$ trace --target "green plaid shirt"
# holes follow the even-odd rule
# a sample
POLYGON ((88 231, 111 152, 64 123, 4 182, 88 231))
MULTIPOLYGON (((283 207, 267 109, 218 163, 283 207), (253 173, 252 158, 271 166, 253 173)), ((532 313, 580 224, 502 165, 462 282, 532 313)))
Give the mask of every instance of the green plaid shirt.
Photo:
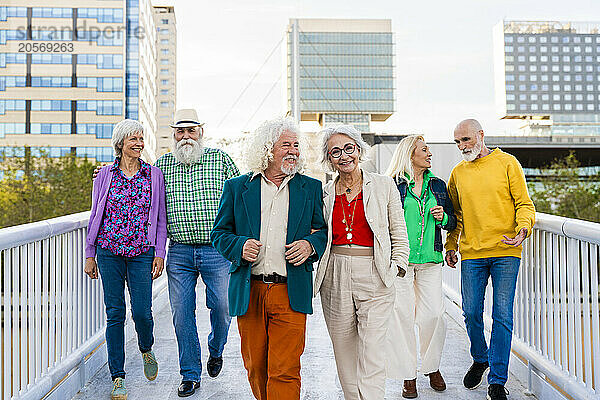
POLYGON ((154 165, 163 172, 165 183, 167 222, 167 232, 170 239, 180 243, 191 244, 210 244, 209 236, 216 216, 223 187, 226 180, 239 175, 239 171, 232 159, 224 152, 218 149, 205 148, 200 161, 192 165, 180 164, 170 152, 159 158, 154 165))

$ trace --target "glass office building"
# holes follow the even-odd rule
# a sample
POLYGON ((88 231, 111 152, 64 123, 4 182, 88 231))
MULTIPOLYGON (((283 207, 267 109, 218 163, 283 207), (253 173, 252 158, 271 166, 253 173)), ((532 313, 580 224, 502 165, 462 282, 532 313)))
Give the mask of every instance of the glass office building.
POLYGON ((81 0, 61 3, 59 8, 54 1, 37 1, 34 7, 0 7, 0 148, 31 147, 33 155, 44 149, 53 157, 70 152, 105 162, 112 161, 111 135, 114 124, 124 118, 138 119, 144 124, 147 134, 145 156, 150 161, 155 160, 156 142, 156 81, 157 77, 156 56, 156 33, 153 10, 149 0, 81 0))
POLYGON ((287 36, 287 88, 288 108, 299 121, 317 121, 323 126, 342 123, 354 125, 363 132, 370 132, 370 121, 385 121, 394 111, 394 43, 390 20, 295 19, 291 19, 288 27, 287 36))
POLYGON ((154 6, 154 17, 158 35, 157 39, 158 47, 158 72, 157 87, 158 91, 157 110, 157 157, 171 150, 173 142, 172 137, 172 129, 170 126, 174 119, 174 114, 176 107, 176 66, 177 46, 176 37, 177 33, 176 28, 176 21, 174 8, 170 6, 154 6))
POLYGON ((600 22, 581 23, 548 21, 502 21, 494 29, 495 74, 497 103, 499 109, 499 116, 504 119, 522 119, 525 123, 522 133, 536 135, 600 135, 600 22))

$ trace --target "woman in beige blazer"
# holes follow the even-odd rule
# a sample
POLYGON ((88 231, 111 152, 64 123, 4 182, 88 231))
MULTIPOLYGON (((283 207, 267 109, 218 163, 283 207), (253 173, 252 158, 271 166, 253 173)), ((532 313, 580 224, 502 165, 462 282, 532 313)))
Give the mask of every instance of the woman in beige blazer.
POLYGON ((340 383, 346 400, 383 400, 385 393, 385 348, 388 323, 393 310, 395 296, 394 277, 404 272, 408 264, 409 246, 399 193, 392 178, 362 170, 359 165, 368 147, 357 130, 348 124, 322 130, 322 159, 325 166, 337 173, 336 178, 324 187, 324 214, 328 224, 328 244, 317 269, 314 287, 315 295, 320 292, 323 311, 327 327, 332 341, 340 383))

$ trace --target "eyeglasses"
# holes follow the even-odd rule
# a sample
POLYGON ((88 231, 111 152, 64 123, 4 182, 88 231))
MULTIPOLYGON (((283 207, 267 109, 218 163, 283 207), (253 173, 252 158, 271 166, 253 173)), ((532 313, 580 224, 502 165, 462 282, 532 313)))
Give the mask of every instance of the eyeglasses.
POLYGON ((332 148, 328 153, 332 158, 340 158, 342 155, 342 151, 346 154, 348 155, 353 154, 356 148, 355 144, 348 143, 341 149, 337 147, 332 148))

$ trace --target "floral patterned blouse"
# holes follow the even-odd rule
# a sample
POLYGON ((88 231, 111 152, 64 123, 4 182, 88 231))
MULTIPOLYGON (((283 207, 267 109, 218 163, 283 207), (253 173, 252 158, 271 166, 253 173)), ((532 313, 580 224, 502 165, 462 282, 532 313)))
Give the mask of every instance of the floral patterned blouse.
POLYGON ((148 251, 151 247, 148 240, 148 220, 151 201, 151 166, 140 159, 141 169, 131 178, 126 177, 119 167, 120 158, 117 158, 111 168, 113 174, 106 201, 105 212, 97 239, 97 245, 117 255, 128 257, 133 257, 148 251))

